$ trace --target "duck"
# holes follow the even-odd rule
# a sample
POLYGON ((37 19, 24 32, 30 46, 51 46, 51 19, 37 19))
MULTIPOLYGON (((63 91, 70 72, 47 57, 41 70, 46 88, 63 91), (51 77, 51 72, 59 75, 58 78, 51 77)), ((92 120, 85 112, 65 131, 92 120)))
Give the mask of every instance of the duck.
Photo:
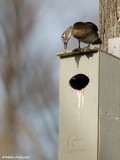
POLYGON ((82 42, 88 44, 87 48, 88 46, 89 48, 90 44, 96 45, 97 44, 102 44, 102 42, 99 36, 98 32, 98 28, 94 23, 90 22, 77 22, 72 26, 70 26, 67 30, 66 29, 63 33, 61 37, 62 40, 64 44, 64 47, 66 50, 69 39, 70 41, 71 36, 72 36, 77 39, 79 44, 78 48, 79 50, 81 49, 80 46, 80 42, 82 42))

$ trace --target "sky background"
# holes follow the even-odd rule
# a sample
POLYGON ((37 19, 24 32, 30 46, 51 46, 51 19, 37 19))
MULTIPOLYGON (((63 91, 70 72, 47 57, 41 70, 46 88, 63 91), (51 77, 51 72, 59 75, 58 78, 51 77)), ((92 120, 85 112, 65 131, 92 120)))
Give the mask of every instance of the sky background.
MULTIPOLYGON (((71 26, 76 22, 80 21, 85 22, 94 22, 98 27, 99 19, 99 0, 76 0, 72 1, 68 0, 23 0, 15 0, 19 2, 19 3, 18 7, 20 19, 19 20, 20 24, 19 25, 22 29, 22 37, 19 41, 18 49, 17 51, 19 56, 13 56, 13 66, 15 66, 15 74, 10 85, 10 96, 15 106, 15 118, 14 128, 15 132, 13 132, 11 128, 11 134, 15 133, 14 134, 15 143, 12 144, 16 150, 15 154, 24 155, 29 155, 31 158, 31 160, 57 160, 58 154, 58 134, 59 102, 59 83, 60 79, 59 75, 60 63, 60 58, 56 56, 56 53, 65 51, 63 43, 61 39, 61 35, 67 28, 71 26)), ((14 36, 17 19, 15 19, 16 16, 12 2, 14 0, 0 0, 0 70, 0 95, 1 99, 0 104, 0 133, 2 133, 7 127, 6 123, 7 119, 4 105, 4 101, 6 98, 6 88, 3 76, 4 71, 6 74, 7 58, 8 52, 6 46, 6 35, 12 49, 11 50, 13 53, 15 47, 14 40, 14 36)), ((72 37, 71 38, 68 44, 67 50, 72 50, 78 47, 78 41, 72 37)), ((4 147, 2 146, 0 142, 0 148, 4 147)), ((11 110, 12 114, 13 114, 12 108, 11 110)), ((0 154, 1 157, 1 151, 0 154)))

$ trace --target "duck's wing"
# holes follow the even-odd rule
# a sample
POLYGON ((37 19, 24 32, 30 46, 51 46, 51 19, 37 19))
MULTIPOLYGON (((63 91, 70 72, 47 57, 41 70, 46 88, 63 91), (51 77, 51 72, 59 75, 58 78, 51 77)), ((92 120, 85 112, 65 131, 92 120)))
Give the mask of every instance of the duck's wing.
POLYGON ((79 38, 83 38, 88 35, 94 32, 97 32, 98 30, 97 26, 94 24, 90 22, 82 23, 84 22, 78 22, 73 25, 72 34, 73 36, 79 39, 79 38))
POLYGON ((95 32, 99 31, 98 30, 98 28, 94 23, 90 22, 86 22, 84 25, 89 28, 90 28, 95 32))

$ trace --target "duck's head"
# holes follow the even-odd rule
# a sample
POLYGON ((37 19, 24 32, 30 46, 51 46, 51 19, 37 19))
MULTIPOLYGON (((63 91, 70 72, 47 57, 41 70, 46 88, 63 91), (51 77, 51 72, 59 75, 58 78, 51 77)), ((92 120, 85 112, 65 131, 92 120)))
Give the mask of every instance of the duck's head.
POLYGON ((65 30, 61 37, 62 40, 64 44, 64 48, 66 49, 67 48, 67 44, 71 36, 72 28, 73 27, 70 27, 66 30, 65 30))

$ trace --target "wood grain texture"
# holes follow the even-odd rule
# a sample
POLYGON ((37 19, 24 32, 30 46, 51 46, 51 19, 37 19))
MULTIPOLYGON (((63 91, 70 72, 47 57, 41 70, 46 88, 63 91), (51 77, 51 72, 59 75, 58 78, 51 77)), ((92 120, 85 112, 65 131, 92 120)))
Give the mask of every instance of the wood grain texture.
POLYGON ((120 158, 120 74, 119 70, 120 66, 120 59, 116 57, 109 54, 103 53, 105 52, 100 52, 100 72, 99 77, 100 75, 99 82, 99 128, 99 160, 119 160, 120 158))
POLYGON ((77 55, 79 55, 82 54, 80 55, 84 54, 88 54, 89 55, 91 53, 99 51, 97 50, 99 49, 95 47, 91 47, 89 48, 83 49, 76 51, 69 51, 56 53, 57 56, 62 57, 72 56, 77 55))
POLYGON ((102 116, 100 118, 101 129, 100 134, 100 143, 99 145, 100 147, 99 160, 120 160, 120 121, 118 120, 113 119, 108 117, 102 116))
POLYGON ((109 54, 107 54, 103 52, 101 52, 100 55, 100 77, 99 81, 100 85, 99 88, 99 92, 100 110, 100 115, 102 115, 110 117, 115 117, 120 119, 120 85, 120 70, 119 72, 120 64, 120 59, 116 57, 109 54))
POLYGON ((102 40, 101 49, 105 51, 108 51, 108 40, 115 37, 120 37, 120 0, 99 0, 99 28, 101 40, 102 40))

